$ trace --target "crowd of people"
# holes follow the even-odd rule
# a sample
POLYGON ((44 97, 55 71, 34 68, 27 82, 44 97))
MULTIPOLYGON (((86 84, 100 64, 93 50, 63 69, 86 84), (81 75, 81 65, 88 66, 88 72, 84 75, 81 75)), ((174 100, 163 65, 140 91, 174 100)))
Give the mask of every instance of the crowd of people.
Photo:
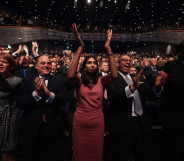
MULTIPOLYGON (((183 18, 182 17, 175 19, 176 18, 163 20, 162 21, 153 23, 145 24, 144 23, 137 25, 131 26, 124 26, 120 24, 114 25, 113 24, 108 26, 106 25, 98 25, 94 24, 90 25, 84 24, 79 24, 78 23, 77 28, 80 33, 106 33, 109 28, 113 29, 113 33, 139 33, 155 31, 160 30, 183 30, 184 28, 183 18)), ((25 26, 34 27, 43 27, 60 31, 69 32, 73 32, 73 28, 69 25, 67 25, 59 24, 52 20, 53 21, 46 21, 35 16, 30 16, 28 17, 23 15, 13 14, 2 9, 0 11, 0 25, 8 25, 6 24, 13 25, 25 26)))
POLYGON ((113 53, 110 46, 113 30, 107 30, 107 40, 105 44, 106 54, 82 53, 84 45, 79 35, 76 23, 71 26, 78 44, 78 48, 75 53, 54 51, 48 52, 36 52, 37 46, 35 42, 32 42, 32 52, 28 57, 20 44, 16 53, 0 53, 0 149, 3 161, 13 161, 21 159, 25 161, 42 160, 60 160, 59 155, 63 151, 57 152, 56 142, 63 137, 61 134, 65 125, 61 108, 69 102, 69 113, 75 113, 73 121, 72 134, 72 139, 75 161, 89 160, 90 161, 103 161, 104 132, 106 127, 110 133, 109 160, 114 161, 120 160, 123 161, 130 159, 137 161, 150 161, 150 140, 151 128, 154 124, 162 126, 162 134, 163 138, 162 147, 162 160, 165 161, 171 160, 180 161, 184 159, 184 155, 183 104, 182 100, 184 95, 183 90, 184 72, 184 42, 178 45, 176 53, 168 56, 153 53, 128 55, 123 53, 113 53), (158 111, 153 122, 151 109, 158 111), (160 112, 162 119, 155 119, 160 112))

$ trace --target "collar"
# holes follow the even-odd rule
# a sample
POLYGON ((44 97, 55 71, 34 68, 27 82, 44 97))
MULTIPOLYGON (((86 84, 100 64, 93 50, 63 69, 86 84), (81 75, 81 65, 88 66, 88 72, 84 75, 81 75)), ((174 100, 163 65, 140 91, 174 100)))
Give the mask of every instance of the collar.
POLYGON ((102 76, 108 75, 108 73, 102 72, 102 76))
POLYGON ((130 76, 130 74, 129 73, 125 74, 120 71, 118 71, 119 74, 124 77, 127 76, 131 77, 130 76))
MULTIPOLYGON (((44 78, 46 79, 44 80, 49 80, 49 76, 44 78)), ((44 77, 40 75, 38 76, 42 79, 44 77)))

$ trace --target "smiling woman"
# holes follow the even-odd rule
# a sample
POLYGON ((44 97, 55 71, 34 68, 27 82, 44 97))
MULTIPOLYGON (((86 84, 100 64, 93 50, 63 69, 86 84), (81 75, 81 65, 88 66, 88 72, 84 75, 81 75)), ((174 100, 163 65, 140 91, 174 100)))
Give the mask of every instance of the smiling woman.
POLYGON ((3 152, 2 155, 2 160, 8 160, 13 161, 16 159, 14 151, 16 146, 17 135, 18 117, 18 109, 15 107, 14 102, 15 101, 17 92, 18 92, 21 81, 21 78, 19 78, 15 76, 11 76, 11 70, 15 69, 16 65, 15 59, 10 54, 4 53, 0 53, 0 73, 1 77, 0 82, 0 129, 0 151, 3 152))

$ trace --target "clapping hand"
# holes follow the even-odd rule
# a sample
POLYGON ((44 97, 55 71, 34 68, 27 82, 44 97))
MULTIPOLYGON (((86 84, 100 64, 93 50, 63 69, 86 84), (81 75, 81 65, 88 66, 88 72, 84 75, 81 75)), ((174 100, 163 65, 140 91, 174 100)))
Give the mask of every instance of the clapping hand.
POLYGON ((130 89, 133 91, 139 88, 140 82, 140 78, 143 71, 143 69, 141 69, 139 73, 134 77, 133 84, 130 89))
POLYGON ((51 93, 46 86, 44 79, 44 77, 42 81, 39 77, 38 78, 37 76, 34 82, 36 90, 36 94, 40 96, 43 95, 44 95, 49 98, 51 95, 51 93))
POLYGON ((37 48, 37 44, 34 42, 32 42, 32 49, 36 50, 37 48))
POLYGON ((20 44, 18 50, 16 52, 19 54, 23 52, 23 48, 22 44, 20 44))
POLYGON ((161 71, 157 77, 155 81, 155 85, 154 86, 155 90, 159 90, 161 87, 162 86, 166 83, 168 75, 166 75, 168 74, 163 71, 161 71))
POLYGON ((42 85, 42 80, 38 77, 36 77, 35 81, 34 79, 34 83, 36 90, 36 94, 40 96, 42 95, 43 88, 42 85))
POLYGON ((105 49, 108 54, 112 53, 111 52, 110 43, 112 36, 112 28, 111 30, 109 29, 108 28, 107 35, 107 40, 105 45, 105 49))
POLYGON ((45 80, 44 78, 42 82, 43 94, 46 95, 46 96, 48 99, 51 95, 51 93, 46 86, 45 81, 45 80))
POLYGON ((77 28, 75 23, 73 24, 72 25, 73 31, 77 42, 78 42, 79 47, 82 47, 83 49, 84 45, 78 33, 77 28))

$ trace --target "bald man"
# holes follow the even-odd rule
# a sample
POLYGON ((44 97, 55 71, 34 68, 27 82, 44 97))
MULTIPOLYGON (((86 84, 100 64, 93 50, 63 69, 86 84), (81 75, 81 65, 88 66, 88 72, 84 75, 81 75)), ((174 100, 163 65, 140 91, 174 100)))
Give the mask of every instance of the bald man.
POLYGON ((25 77, 22 82, 20 89, 18 93, 17 102, 17 107, 24 110, 23 116, 21 117, 18 132, 19 138, 22 138, 24 143, 25 149, 24 147, 25 152, 23 157, 25 161, 31 161, 36 160, 37 154, 41 147, 43 148, 44 156, 48 161, 55 160, 55 150, 56 140, 58 133, 62 127, 62 115, 60 111, 60 106, 66 105, 66 98, 65 91, 62 79, 54 76, 50 75, 51 69, 51 63, 50 59, 46 56, 42 56, 37 59, 35 66, 37 70, 38 74, 33 75, 25 77))

